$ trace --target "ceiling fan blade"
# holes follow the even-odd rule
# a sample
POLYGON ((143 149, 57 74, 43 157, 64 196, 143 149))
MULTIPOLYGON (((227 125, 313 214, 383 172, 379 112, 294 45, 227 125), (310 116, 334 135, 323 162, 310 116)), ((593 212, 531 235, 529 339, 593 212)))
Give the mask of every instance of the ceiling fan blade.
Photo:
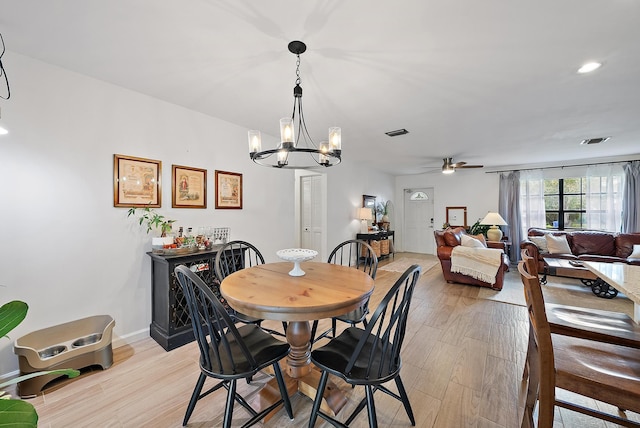
POLYGON ((463 167, 466 163, 467 162, 459 162, 451 164, 452 167, 455 168, 459 168, 463 167))
POLYGON ((461 166, 455 167, 458 168, 481 168, 484 166, 482 165, 466 165, 466 164, 461 166))

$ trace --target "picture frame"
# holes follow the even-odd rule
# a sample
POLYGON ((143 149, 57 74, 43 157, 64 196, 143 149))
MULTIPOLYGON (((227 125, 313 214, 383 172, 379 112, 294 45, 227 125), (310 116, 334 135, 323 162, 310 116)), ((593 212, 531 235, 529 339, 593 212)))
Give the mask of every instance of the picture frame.
POLYGON ((207 170, 198 168, 178 165, 172 165, 172 208, 196 208, 205 209, 207 206, 207 170))
POLYGON ((363 195, 363 208, 368 208, 375 209, 376 200, 376 196, 368 195, 363 195))
POLYGON ((457 206, 455 207, 446 207, 446 223, 453 227, 463 226, 463 227, 467 228, 467 206, 457 206))
POLYGON ((215 204, 215 209, 242 209, 243 203, 243 193, 242 174, 232 172, 215 170, 215 191, 216 195, 215 204))
POLYGON ((150 207, 157 208, 161 207, 162 192, 161 191, 161 176, 162 162, 158 160, 149 159, 118 154, 114 154, 113 170, 114 188, 114 207, 150 207))

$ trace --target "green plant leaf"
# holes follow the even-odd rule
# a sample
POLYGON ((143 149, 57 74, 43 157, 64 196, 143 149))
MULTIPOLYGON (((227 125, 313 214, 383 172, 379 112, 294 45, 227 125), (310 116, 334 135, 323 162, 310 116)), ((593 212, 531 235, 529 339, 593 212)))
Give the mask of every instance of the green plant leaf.
POLYGON ((12 330, 22 322, 26 316, 28 310, 28 306, 25 302, 19 301, 11 301, 0 307, 0 337, 4 337, 12 330))
POLYGON ((0 427, 22 428, 23 427, 37 427, 38 416, 33 405, 27 402, 21 400, 7 399, 0 399, 0 427))
POLYGON ((13 378, 4 382, 0 383, 0 388, 4 388, 7 386, 15 384, 35 377, 47 375, 52 374, 59 374, 66 375, 70 378, 74 378, 80 375, 80 371, 72 369, 56 369, 58 370, 42 371, 31 373, 13 378))

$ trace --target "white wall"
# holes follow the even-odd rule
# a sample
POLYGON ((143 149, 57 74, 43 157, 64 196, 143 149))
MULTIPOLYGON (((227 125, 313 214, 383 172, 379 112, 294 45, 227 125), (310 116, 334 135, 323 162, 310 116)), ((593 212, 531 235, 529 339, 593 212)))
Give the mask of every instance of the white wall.
MULTIPOLYGON (((439 172, 402 176, 395 177, 395 203, 396 223, 403 224, 404 212, 403 200, 404 189, 411 188, 434 188, 434 229, 440 229, 446 220, 446 206, 467 206, 467 224, 470 226, 485 216, 488 211, 498 211, 499 175, 495 173, 488 173, 478 170, 458 170, 454 174, 446 175, 439 172)), ((403 251, 403 229, 396 230, 395 240, 396 250, 403 251)))
MULTIPOLYGON (((178 221, 175 226, 230 226, 232 239, 246 239, 256 244, 268 261, 277 261, 275 251, 295 245, 294 172, 261 167, 253 164, 249 159, 244 128, 68 71, 7 51, 3 61, 10 66, 11 99, 2 103, 2 121, 11 130, 9 135, 0 137, 0 224, 3 230, 0 251, 0 304, 15 299, 26 301, 30 307, 27 319, 0 344, 0 375, 17 370, 17 359, 12 351, 12 340, 31 331, 92 315, 109 314, 115 319, 114 344, 147 335, 151 319, 150 252, 150 236, 131 218, 127 218, 127 208, 113 208, 113 157, 114 153, 161 160, 163 185, 161 214, 178 221), (172 164, 203 168, 208 170, 208 209, 171 209, 171 168, 172 164), (216 169, 243 173, 244 197, 243 210, 214 210, 214 173, 216 169)), ((360 205, 363 192, 391 198, 393 191, 393 178, 358 165, 352 159, 328 171, 328 244, 332 246, 355 235, 359 228, 354 209, 360 205)), ((348 142, 344 140, 344 157, 349 159, 348 142)))

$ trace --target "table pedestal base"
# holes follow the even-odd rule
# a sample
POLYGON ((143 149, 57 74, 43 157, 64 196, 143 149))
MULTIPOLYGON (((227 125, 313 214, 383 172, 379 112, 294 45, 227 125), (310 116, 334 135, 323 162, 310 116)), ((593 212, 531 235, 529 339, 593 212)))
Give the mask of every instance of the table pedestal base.
MULTIPOLYGON (((283 374, 288 393, 290 397, 299 392, 313 400, 315 400, 317 389, 321 374, 319 371, 314 369, 308 374, 300 378, 292 378, 285 373, 283 374)), ((348 401, 343 391, 338 388, 330 379, 325 389, 321 406, 322 411, 332 416, 336 416, 348 401)), ((280 399, 280 392, 275 378, 269 381, 260 391, 258 397, 254 403, 254 407, 258 412, 262 409, 266 408, 280 399)), ((265 417, 263 422, 270 420, 283 406, 280 406, 265 417)))
MULTIPOLYGON (((310 326, 308 321, 295 321, 288 324, 286 336, 291 348, 290 352, 282 369, 285 382, 289 396, 299 392, 315 401, 316 393, 321 374, 310 362, 310 326)), ((329 380, 324 392, 321 408, 324 412, 333 416, 337 415, 347 402, 344 392, 329 380)), ((269 406, 280 399, 280 392, 275 377, 265 385, 260 392, 257 400, 254 404, 258 410, 269 406)), ((263 418, 266 423, 282 406, 263 418)))

